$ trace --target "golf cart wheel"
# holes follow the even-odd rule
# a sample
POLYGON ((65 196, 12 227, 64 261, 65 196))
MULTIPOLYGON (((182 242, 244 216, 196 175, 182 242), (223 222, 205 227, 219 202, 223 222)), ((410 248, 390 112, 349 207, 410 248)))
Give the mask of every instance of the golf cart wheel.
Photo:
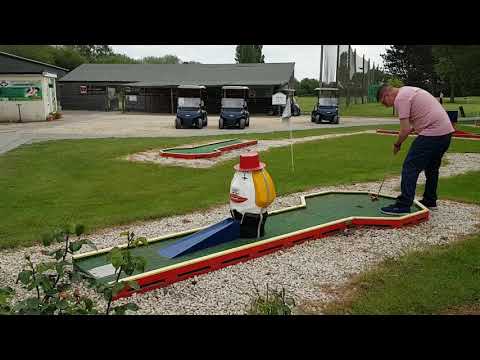
POLYGON ((224 125, 223 118, 220 118, 219 121, 219 129, 223 129, 224 127, 224 125))
POLYGON ((334 116, 333 120, 332 121, 333 124, 339 124, 339 117, 338 116, 334 116))
POLYGON ((249 127, 249 117, 247 117, 245 126, 248 127, 249 127))
POLYGON ((177 129, 181 129, 182 127, 181 120, 178 118, 176 118, 175 121, 175 128, 177 129))
POLYGON ((200 118, 197 124, 198 129, 202 129, 204 124, 203 123, 203 119, 200 118))
POLYGON ((315 122, 316 124, 320 124, 321 122, 321 120, 320 115, 316 114, 318 115, 315 115, 315 122))
POLYGON ((240 129, 244 129, 246 124, 246 122, 244 118, 243 118, 241 119, 240 119, 239 123, 239 127, 240 129))
POLYGON ((315 122, 315 116, 313 115, 311 115, 311 122, 315 122))
POLYGON ((205 116, 204 123, 203 122, 204 127, 207 127, 208 123, 208 118, 209 117, 205 116))

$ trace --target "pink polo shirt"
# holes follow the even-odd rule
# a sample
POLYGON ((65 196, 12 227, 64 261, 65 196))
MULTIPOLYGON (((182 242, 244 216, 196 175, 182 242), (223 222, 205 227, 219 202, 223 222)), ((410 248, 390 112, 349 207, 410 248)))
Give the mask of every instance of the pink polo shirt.
POLYGON ((399 115, 399 119, 409 118, 410 124, 419 135, 430 136, 441 136, 455 131, 447 113, 439 101, 428 92, 420 88, 408 86, 404 86, 400 88, 395 100, 394 105, 399 115))

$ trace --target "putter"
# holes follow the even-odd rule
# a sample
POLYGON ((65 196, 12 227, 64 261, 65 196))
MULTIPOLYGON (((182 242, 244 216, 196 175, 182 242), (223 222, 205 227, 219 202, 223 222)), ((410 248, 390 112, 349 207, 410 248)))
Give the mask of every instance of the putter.
POLYGON ((391 168, 394 158, 395 157, 392 157, 386 170, 381 184, 377 194, 369 194, 371 201, 378 201, 379 195, 382 188, 387 175, 387 174, 391 168))

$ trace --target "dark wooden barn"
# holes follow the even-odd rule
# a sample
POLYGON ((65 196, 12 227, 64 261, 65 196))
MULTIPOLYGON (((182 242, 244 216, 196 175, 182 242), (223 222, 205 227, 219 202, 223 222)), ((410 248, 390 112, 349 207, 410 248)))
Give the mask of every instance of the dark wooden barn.
POLYGON ((248 94, 248 105, 251 113, 267 113, 272 109, 271 96, 278 89, 292 84, 294 76, 294 63, 271 63, 267 64, 83 64, 59 80, 61 91, 61 103, 63 109, 80 110, 115 111, 122 110, 134 112, 165 113, 175 113, 177 102, 177 87, 181 85, 204 85, 207 89, 206 107, 209 113, 219 113, 221 104, 221 87, 228 85, 248 86, 250 90, 248 94))

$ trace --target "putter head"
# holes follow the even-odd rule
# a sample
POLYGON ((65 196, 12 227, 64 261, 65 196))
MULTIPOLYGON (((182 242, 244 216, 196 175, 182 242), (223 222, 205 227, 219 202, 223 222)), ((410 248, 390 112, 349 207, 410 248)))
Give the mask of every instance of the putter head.
POLYGON ((378 197, 379 197, 377 193, 377 195, 375 194, 369 194, 369 196, 372 202, 374 201, 378 201, 379 200, 378 197))

